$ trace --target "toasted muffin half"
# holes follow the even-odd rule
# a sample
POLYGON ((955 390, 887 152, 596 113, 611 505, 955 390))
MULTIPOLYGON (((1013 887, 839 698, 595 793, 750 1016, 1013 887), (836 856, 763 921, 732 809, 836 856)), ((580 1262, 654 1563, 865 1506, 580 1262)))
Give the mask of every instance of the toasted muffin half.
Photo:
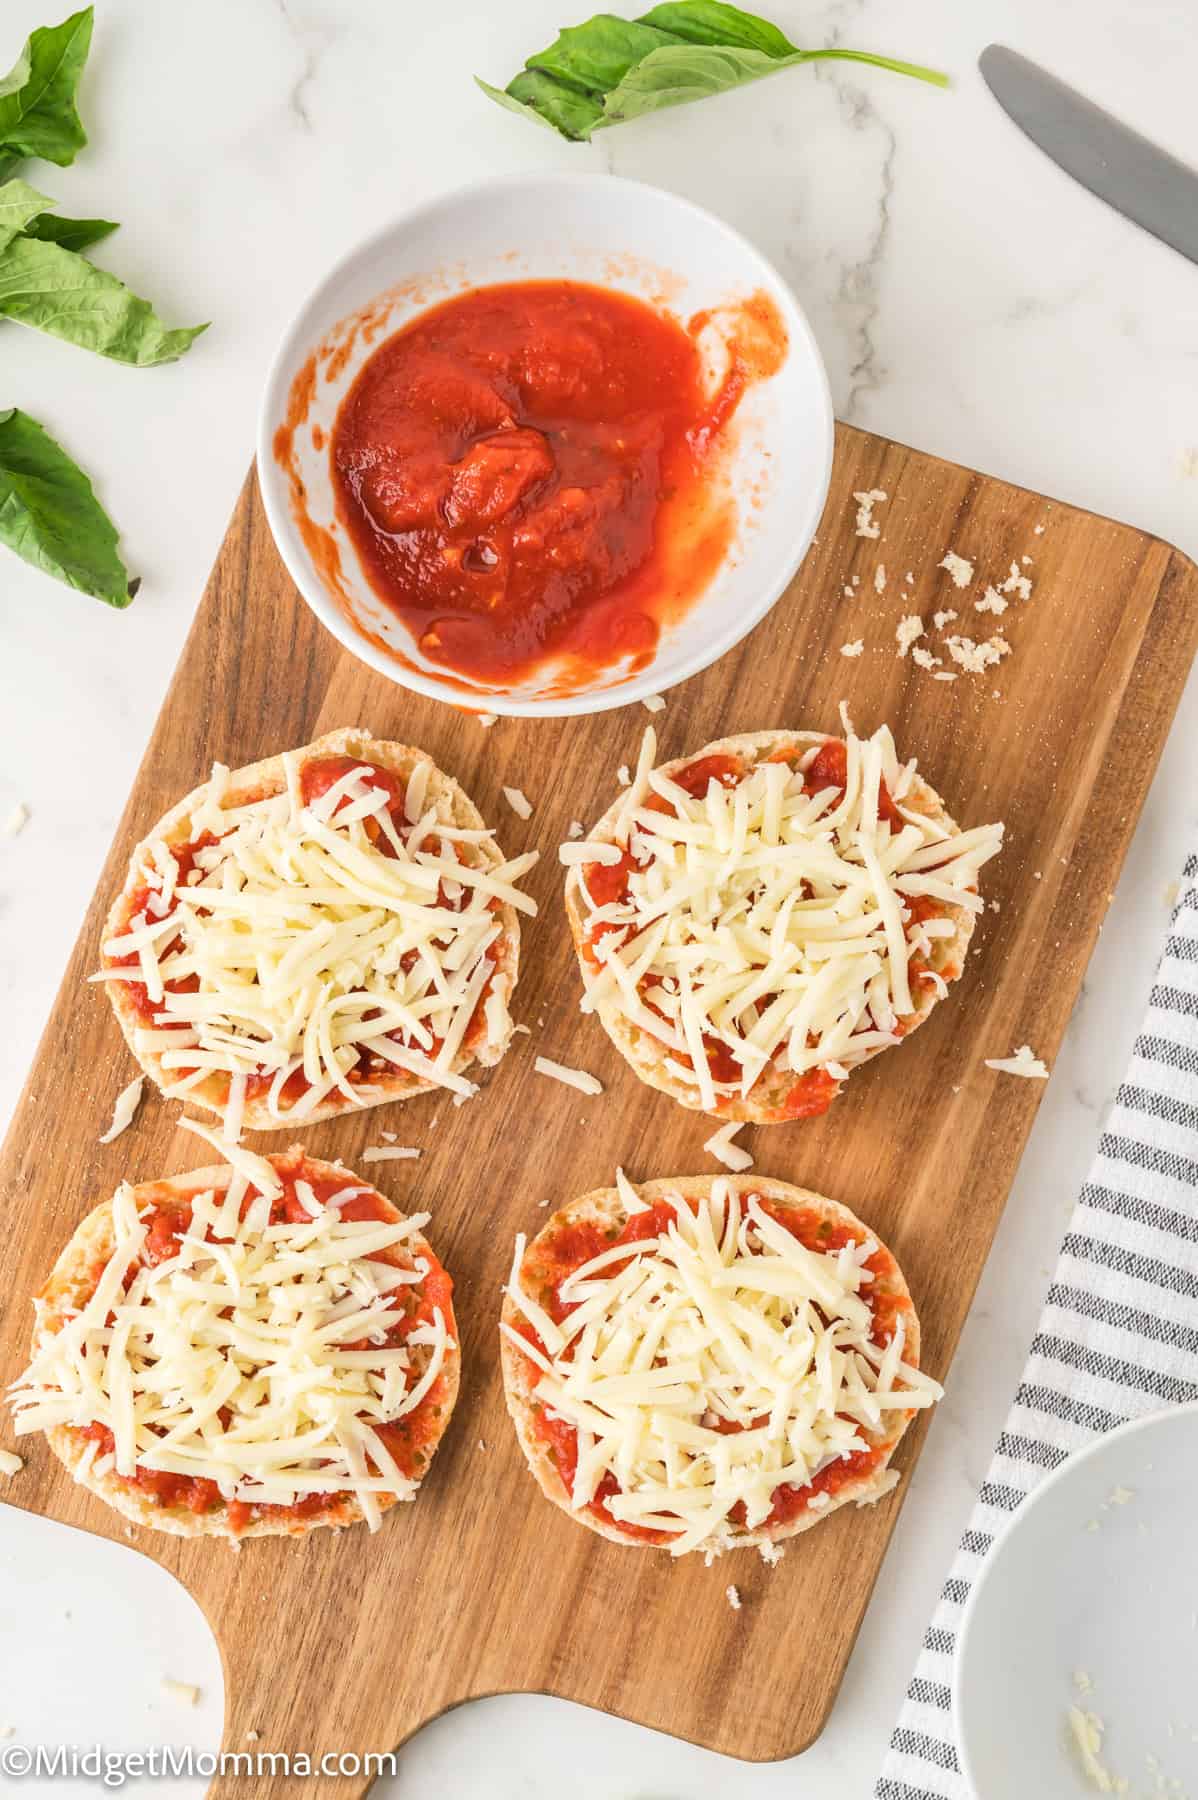
POLYGON ((163 1092, 224 1116, 234 1129, 281 1130, 446 1087, 459 1094, 474 1092, 468 1069, 497 1063, 512 1039, 511 1003, 519 967, 519 911, 536 909, 516 885, 536 856, 506 860, 470 797, 425 752, 347 728, 230 774, 222 769, 174 807, 133 851, 126 880, 105 921, 101 974, 126 1040, 141 1066, 163 1092))
POLYGON ((612 804, 582 842, 564 846, 566 907, 584 984, 584 1001, 640 1078, 685 1105, 730 1120, 777 1123, 824 1113, 854 1069, 912 1034, 960 975, 981 903, 977 869, 1002 846, 1001 824, 963 833, 933 788, 898 757, 885 726, 868 740, 804 731, 767 731, 726 737, 655 769, 644 749, 633 785, 612 804), (840 986, 830 993, 825 980, 833 957, 839 960, 840 986), (883 868, 885 896, 872 881, 870 858, 883 868), (885 867, 897 845, 906 851, 893 873, 885 867), (600 846, 605 860, 586 861, 590 845, 600 846))
POLYGON ((767 1546, 807 1530, 840 1506, 877 1500, 898 1481, 889 1462, 914 1412, 940 1398, 940 1388, 919 1370, 920 1322, 896 1259, 849 1210, 831 1199, 760 1175, 729 1176, 689 1176, 595 1190, 559 1209, 528 1245, 519 1241, 502 1314, 502 1361, 507 1403, 525 1459, 544 1495, 582 1524, 615 1542, 709 1555, 741 1546, 767 1546), (840 1384, 821 1385, 825 1358, 834 1348, 847 1370, 840 1384), (811 1329, 807 1364, 795 1347, 811 1329))
POLYGON ((12 1397, 19 1433, 43 1429, 53 1451, 82 1485, 138 1525, 179 1537, 298 1536, 367 1519, 373 1530, 396 1501, 413 1499, 449 1422, 458 1392, 460 1361, 450 1279, 421 1230, 426 1213, 409 1218, 362 1178, 295 1148, 283 1155, 251 1159, 263 1171, 258 1186, 226 1164, 121 1189, 82 1220, 37 1297, 31 1361, 12 1397), (343 1339, 327 1335, 329 1314, 351 1316, 343 1339))

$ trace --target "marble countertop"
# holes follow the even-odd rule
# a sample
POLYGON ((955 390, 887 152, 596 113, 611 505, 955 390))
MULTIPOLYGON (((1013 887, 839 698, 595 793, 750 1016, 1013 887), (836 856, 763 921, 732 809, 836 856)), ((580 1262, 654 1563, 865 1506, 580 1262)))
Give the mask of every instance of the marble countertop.
MULTIPOLYGON (((97 254, 176 322, 214 321, 184 362, 149 374, 107 364, 13 326, 2 331, 3 400, 35 412, 97 476, 144 589, 118 616, 3 557, 4 743, 0 819, 20 800, 32 811, 23 834, 0 842, 0 994, 9 1023, 0 1046, 0 1112, 11 1110, 250 456, 260 382, 283 323, 325 266, 383 216, 480 174, 540 168, 605 168, 677 189, 738 224, 785 271, 818 332, 840 417, 1152 530, 1198 554, 1198 270, 1077 189, 1022 139, 983 89, 975 59, 990 37, 1026 51, 1198 166, 1198 117, 1192 100, 1192 9, 1186 0, 1139 0, 1091 0, 1081 32, 1072 8, 999 0, 982 9, 939 0, 770 0, 769 13, 810 46, 836 41, 939 65, 955 76, 948 95, 849 64, 802 69, 706 105, 662 114, 573 148, 488 106, 468 79, 475 71, 501 81, 571 13, 557 0, 398 6, 391 0, 209 0, 198 8, 103 0, 82 103, 93 141, 74 168, 31 171, 74 214, 119 217, 123 230, 97 254)), ((1198 683, 1191 680, 1049 1088, 835 1711, 819 1743, 793 1764, 748 1767, 545 1697, 504 1697, 462 1708, 420 1733, 376 1792, 412 1800, 557 1800, 565 1766, 577 1800, 867 1796, 936 1594, 1019 1373, 1058 1240, 1137 1026, 1166 922, 1169 886, 1198 836, 1198 683)), ((6 1508, 0 1533, 2 1712, 25 1742, 218 1744, 223 1695, 217 1650, 189 1597, 145 1559, 6 1508), (202 1687, 200 1707, 186 1715, 159 1688, 164 1673, 202 1687)), ((47 0, 7 0, 0 36, 0 65, 46 15, 47 0)), ((202 1783, 171 1784, 180 1800, 202 1783)))

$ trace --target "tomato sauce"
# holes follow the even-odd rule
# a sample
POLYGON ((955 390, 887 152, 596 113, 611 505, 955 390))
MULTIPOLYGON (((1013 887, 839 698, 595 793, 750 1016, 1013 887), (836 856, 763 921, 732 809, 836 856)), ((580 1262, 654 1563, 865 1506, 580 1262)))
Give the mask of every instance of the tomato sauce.
MULTIPOLYGON (((503 688, 551 665, 554 690, 565 691, 621 664, 632 672, 651 661, 663 626, 681 615, 707 587, 731 542, 735 514, 716 483, 731 418, 749 382, 775 373, 786 353, 786 331, 771 301, 753 295, 729 335, 727 367, 711 393, 696 338, 713 319, 703 314, 687 327, 646 303, 610 289, 564 281, 538 281, 472 289, 421 314, 373 350, 341 404, 328 449, 339 517, 371 585, 431 661, 472 681, 503 688)), ((275 448, 284 463, 291 452, 291 436, 275 448)))
MULTIPOLYGON (((132 1476, 113 1478, 147 1496, 155 1505, 205 1514, 227 1507, 228 1524, 237 1533, 259 1518, 302 1520, 339 1509, 353 1497, 345 1492, 313 1492, 290 1504, 225 1502, 215 1481, 137 1466, 132 1476)), ((431 1251, 421 1254, 430 1266, 420 1285, 394 1289, 388 1306, 397 1316, 378 1347, 364 1341, 345 1345, 350 1350, 399 1347, 418 1325, 433 1323, 435 1310, 441 1311, 449 1336, 456 1337, 451 1278, 431 1251)), ((444 1383, 439 1379, 412 1414, 374 1427, 403 1474, 418 1480, 430 1462, 430 1442, 436 1442, 444 1383)), ((354 1177, 321 1175, 300 1154, 277 1169, 284 1191, 271 1202, 269 1224, 309 1223, 312 1215, 297 1196, 295 1182, 306 1179, 322 1203, 348 1186, 359 1185, 354 1177)), ((169 1194, 155 1204, 142 1253, 143 1263, 154 1267, 177 1255, 179 1238, 191 1229, 191 1204, 169 1194)), ((351 1221, 392 1220, 396 1210, 373 1190, 358 1194, 338 1207, 340 1218, 351 1221)), ((114 1452, 114 1436, 108 1426, 97 1422, 73 1428, 82 1438, 98 1442, 100 1456, 114 1452)), ((410 1267, 396 1250, 381 1250, 367 1260, 410 1267)), ((258 1194, 252 1188, 241 1205, 242 1218, 258 1194)), ((414 1386, 419 1373, 409 1370, 406 1386, 414 1386)), ((210 1228, 205 1238, 218 1242, 210 1228)))
MULTIPOLYGON (((535 1247, 537 1300, 555 1322, 560 1324, 581 1301, 563 1301, 560 1288, 570 1274, 607 1249, 660 1236, 677 1215, 673 1202, 659 1200, 641 1213, 631 1214, 620 1231, 588 1221, 565 1223, 535 1247)), ((828 1464, 800 1489, 784 1483, 773 1492, 771 1512, 758 1530, 788 1522, 805 1510, 817 1493, 835 1494, 843 1485, 875 1468, 885 1451, 873 1445, 828 1464)), ((864 1240, 862 1233, 828 1219, 814 1209, 782 1207, 762 1195, 756 1197, 761 1209, 811 1251, 828 1254, 864 1240)), ((872 1314, 871 1341, 880 1347, 891 1341, 899 1315, 913 1310, 910 1300, 884 1290, 897 1272, 891 1253, 879 1246, 863 1264, 874 1280, 864 1285, 861 1296, 872 1314)), ((548 1445, 566 1490, 572 1489, 578 1454, 577 1431, 569 1422, 539 1407, 535 1414, 536 1430, 548 1445)), ((587 1509, 593 1516, 629 1535, 654 1544, 670 1543, 672 1534, 616 1520, 607 1503, 621 1488, 610 1470, 602 1479, 587 1509)), ((544 1355, 544 1346, 531 1325, 524 1321, 516 1329, 544 1355)), ((738 1433, 740 1425, 721 1419, 714 1428, 724 1434, 738 1433)), ((744 1525, 744 1506, 738 1503, 728 1515, 733 1524, 744 1525)), ((529 1358, 527 1375, 534 1388, 540 1379, 540 1368, 529 1358)), ((755 1427, 769 1422, 763 1417, 752 1421, 755 1427)))

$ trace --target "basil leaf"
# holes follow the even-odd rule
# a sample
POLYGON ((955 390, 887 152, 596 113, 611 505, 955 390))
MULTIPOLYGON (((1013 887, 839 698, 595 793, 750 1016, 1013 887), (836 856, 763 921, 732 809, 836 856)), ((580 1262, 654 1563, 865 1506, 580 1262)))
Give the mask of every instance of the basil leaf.
POLYGON ((54 203, 22 180, 9 180, 0 187, 0 249, 22 232, 54 203))
POLYGON ((144 367, 171 361, 182 355, 207 325, 168 330, 148 302, 136 296, 114 276, 55 243, 17 236, 0 253, 0 314, 121 362, 144 367))
POLYGON ((68 250, 79 252, 102 240, 118 228, 117 222, 100 219, 72 219, 48 212, 43 212, 24 228, 23 235, 28 238, 55 243, 68 250))
POLYGON ((563 29, 552 46, 527 58, 525 67, 542 71, 559 81, 588 93, 604 94, 617 85, 631 69, 652 52, 674 41, 669 34, 653 27, 600 13, 578 27, 563 29))
POLYGON ((76 88, 88 54, 93 26, 93 8, 89 6, 55 27, 40 28, 32 32, 10 73, 0 80, 0 180, 7 175, 18 160, 36 156, 59 165, 69 164, 88 140, 74 103, 76 88))
POLYGON ((667 0, 654 7, 638 21, 646 25, 654 25, 686 41, 701 45, 717 45, 759 50, 774 58, 789 56, 797 49, 775 25, 719 0, 667 0))
POLYGON ((810 60, 836 59, 858 61, 946 87, 948 78, 935 70, 863 52, 837 49, 801 51, 772 23, 719 0, 664 0, 635 22, 600 13, 578 26, 562 30, 553 46, 528 58, 527 66, 502 93, 480 81, 483 91, 500 104, 576 140, 589 138, 593 130, 733 88, 810 60))
POLYGON ((603 125, 616 124, 663 108, 701 99, 775 73, 807 60, 807 53, 798 50, 783 58, 769 56, 758 50, 726 46, 703 46, 685 45, 655 51, 632 69, 619 85, 605 95, 603 125))
POLYGON ((512 110, 523 114, 573 140, 585 140, 603 116, 603 102, 593 95, 580 93, 540 71, 526 69, 514 78, 502 94, 480 82, 486 92, 512 110))
POLYGON ((602 126, 617 124, 663 108, 702 99, 806 62, 829 59, 860 61, 945 87, 948 79, 937 71, 864 53, 846 50, 796 51, 779 58, 756 50, 733 47, 688 45, 655 50, 624 77, 605 97, 602 126))
POLYGON ((0 541, 33 566, 71 586, 119 608, 127 606, 136 590, 117 552, 118 534, 95 496, 88 477, 35 419, 16 408, 0 413, 0 541))

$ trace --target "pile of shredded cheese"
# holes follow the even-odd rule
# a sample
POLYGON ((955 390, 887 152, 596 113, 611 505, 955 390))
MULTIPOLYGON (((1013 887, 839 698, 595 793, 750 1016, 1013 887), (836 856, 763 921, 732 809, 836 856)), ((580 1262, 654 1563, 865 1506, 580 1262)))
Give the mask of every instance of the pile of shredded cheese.
POLYGON ((225 1191, 204 1191, 192 1197, 192 1220, 175 1256, 151 1266, 141 1261, 154 1206, 138 1211, 134 1189, 123 1183, 112 1202, 115 1243, 88 1302, 56 1330, 42 1325, 32 1362, 13 1390, 17 1435, 59 1426, 106 1425, 115 1445, 109 1456, 93 1441, 84 1452, 94 1473, 132 1477, 137 1467, 214 1481, 225 1501, 290 1505, 314 1493, 352 1493, 373 1531, 378 1526, 381 1494, 411 1500, 419 1484, 402 1473, 374 1427, 415 1412, 435 1384, 453 1343, 439 1307, 430 1326, 416 1325, 400 1347, 345 1348, 364 1339, 381 1346, 396 1316, 390 1305, 395 1288, 420 1284, 429 1266, 420 1256, 403 1256, 404 1268, 378 1260, 381 1252, 403 1248, 428 1220, 426 1213, 391 1222, 342 1220, 339 1207, 368 1189, 352 1181, 322 1204, 309 1183, 297 1179, 295 1191, 312 1217, 304 1223, 269 1225, 270 1199, 281 1187, 268 1161, 254 1157, 266 1173, 242 1223, 238 1217, 250 1183, 235 1170, 225 1191), (221 1241, 206 1241, 209 1227, 221 1241))
MULTIPOLYGON (((867 1262, 879 1247, 873 1238, 827 1253, 812 1252, 770 1215, 756 1196, 719 1177, 694 1210, 678 1195, 674 1220, 663 1234, 606 1249, 570 1274, 557 1290, 574 1308, 558 1326, 520 1284, 525 1242, 519 1237, 507 1294, 541 1339, 545 1354, 506 1322, 502 1329, 540 1371, 534 1397, 577 1430, 579 1455, 569 1504, 578 1511, 593 1501, 603 1476, 613 1475, 620 1490, 603 1498, 614 1521, 673 1534, 671 1554, 727 1549, 768 1519, 778 1486, 806 1487, 828 1464, 898 1434, 904 1412, 932 1405, 942 1394, 938 1384, 903 1361, 903 1322, 883 1349, 873 1344, 867 1262), (742 1504, 744 1525, 733 1525, 729 1515, 742 1504), (719 1420, 741 1429, 719 1431, 719 1420)), ((645 1203, 625 1177, 616 1177, 628 1211, 645 1211, 645 1203)), ((808 1505, 821 1511, 818 1491, 808 1505)))
MULTIPOLYGON (((96 980, 143 982, 155 1011, 153 1026, 136 1029, 135 1049, 157 1054, 165 1071, 183 1071, 165 1091, 181 1097, 219 1071, 230 1075, 226 1135, 238 1136, 248 1075, 270 1077, 267 1105, 273 1116, 301 1120, 331 1094, 358 1105, 370 1095, 350 1080, 351 1071, 392 1067, 467 1096, 477 1090, 459 1071, 469 1059, 465 1036, 491 975, 503 927, 493 902, 535 914, 535 903, 514 885, 538 860, 533 852, 495 866, 484 863, 483 846, 494 848, 489 831, 454 827, 427 796, 431 764, 419 763, 406 782, 407 829, 396 829, 385 790, 369 781, 369 765, 352 769, 309 805, 301 804, 299 759, 286 757, 287 791, 241 807, 224 805, 229 771, 218 765, 188 823, 187 842, 211 832, 220 842, 198 850, 186 884, 169 843, 153 839, 141 873, 150 893, 147 905, 103 946, 106 959, 137 959, 125 969, 105 968, 96 980), (282 1106, 284 1084, 299 1070, 308 1085, 296 1102, 282 1106), (394 854, 383 855, 365 829, 369 819, 394 854), (196 991, 176 990, 192 978, 196 991)), ((485 1046, 498 1053, 511 1037, 505 994, 496 989, 485 1001, 485 1046)))
MULTIPOLYGON (((721 1096, 748 1094, 765 1070, 824 1070, 838 1081, 871 1053, 900 1041, 898 1027, 920 997, 909 971, 910 957, 957 930, 948 918, 931 918, 909 930, 906 902, 920 895, 978 914, 977 871, 1001 848, 1003 828, 997 824, 953 834, 906 804, 916 764, 899 765, 890 729, 882 727, 866 741, 847 731, 847 786, 808 794, 802 772, 819 752, 814 745, 793 769, 782 761, 759 761, 731 788, 711 780, 706 795, 694 798, 653 765, 656 741, 648 729, 636 773, 609 835, 562 846, 561 860, 569 865, 614 864, 626 848, 634 860, 625 899, 595 906, 587 895, 584 866, 569 878, 587 909, 587 929, 606 928, 592 941, 600 972, 583 965, 586 1010, 615 1011, 661 1043, 668 1073, 698 1091, 702 1108, 715 1111, 721 1096), (705 1038, 724 1046, 741 1070, 737 1082, 717 1082, 710 1071, 705 1038), (894 834, 878 810, 882 782, 902 814, 903 827, 894 834), (651 794, 671 802, 673 814, 648 807, 651 794), (646 982, 652 977, 653 1008, 645 1004, 646 982)), ((943 977, 927 971, 922 978, 943 994, 943 977)))

